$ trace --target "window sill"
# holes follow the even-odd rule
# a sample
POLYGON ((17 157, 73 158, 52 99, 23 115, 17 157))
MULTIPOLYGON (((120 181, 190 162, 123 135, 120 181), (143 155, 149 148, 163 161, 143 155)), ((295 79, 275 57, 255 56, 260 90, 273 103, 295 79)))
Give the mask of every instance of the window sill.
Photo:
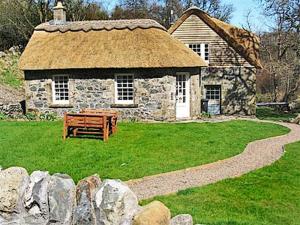
POLYGON ((73 106, 69 104, 52 104, 48 107, 51 108, 73 108, 73 106))
POLYGON ((109 107, 114 108, 138 108, 138 104, 113 104, 109 107))

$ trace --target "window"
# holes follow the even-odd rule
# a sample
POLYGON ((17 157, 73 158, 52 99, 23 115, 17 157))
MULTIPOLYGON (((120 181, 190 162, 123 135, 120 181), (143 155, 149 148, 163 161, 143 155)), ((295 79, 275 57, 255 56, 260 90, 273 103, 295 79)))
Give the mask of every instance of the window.
POLYGON ((195 44, 189 44, 188 47, 190 48, 206 61, 209 61, 209 44, 202 44, 199 43, 195 44))
POLYGON ((206 88, 206 99, 211 100, 220 100, 221 96, 221 90, 220 86, 208 86, 204 87, 206 88))
POLYGON ((134 102, 134 86, 133 88, 134 76, 131 74, 119 74, 115 75, 115 82, 116 104, 133 104, 134 102))
POLYGON ((53 95, 53 103, 60 104, 69 104, 69 77, 66 75, 58 75, 53 77, 52 85, 53 95))

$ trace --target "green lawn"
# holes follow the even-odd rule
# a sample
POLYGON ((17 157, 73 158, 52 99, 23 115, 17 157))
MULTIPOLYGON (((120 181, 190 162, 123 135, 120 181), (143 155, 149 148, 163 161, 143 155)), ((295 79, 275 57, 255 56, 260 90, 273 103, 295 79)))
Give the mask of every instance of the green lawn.
MULTIPOLYGON (((189 189, 170 196, 157 197, 156 199, 165 203, 171 210, 173 215, 184 213, 188 213, 192 215, 196 223, 211 225, 300 225, 300 142, 287 146, 285 156, 273 165, 256 171, 236 179, 230 179, 214 184, 200 188, 189 189)), ((149 201, 145 201, 144 204, 149 201)))
POLYGON ((297 113, 293 113, 289 112, 287 113, 278 111, 278 110, 268 107, 258 107, 257 110, 256 114, 257 118, 262 119, 260 120, 265 120, 282 121, 289 121, 294 118, 299 114, 297 113))
POLYGON ((117 178, 125 180, 176 170, 208 163, 233 156, 241 152, 250 141, 283 134, 288 132, 287 128, 272 124, 247 121, 235 121, 212 124, 213 123, 163 124, 119 123, 119 133, 109 139, 108 143, 104 143, 100 140, 71 138, 64 142, 61 138, 62 122, 2 122, 0 124, 0 165, 5 168, 12 166, 23 166, 30 172, 37 170, 47 170, 51 173, 61 172, 69 174, 77 181, 84 177, 97 173, 103 178, 117 178))

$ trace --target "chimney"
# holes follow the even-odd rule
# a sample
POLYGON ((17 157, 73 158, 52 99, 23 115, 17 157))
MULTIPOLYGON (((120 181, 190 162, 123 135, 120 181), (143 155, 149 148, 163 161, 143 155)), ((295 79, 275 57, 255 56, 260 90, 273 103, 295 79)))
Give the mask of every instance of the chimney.
POLYGON ((66 11, 65 7, 64 7, 62 2, 64 1, 61 0, 57 0, 57 5, 53 8, 54 14, 54 24, 57 25, 65 24, 66 22, 66 11))

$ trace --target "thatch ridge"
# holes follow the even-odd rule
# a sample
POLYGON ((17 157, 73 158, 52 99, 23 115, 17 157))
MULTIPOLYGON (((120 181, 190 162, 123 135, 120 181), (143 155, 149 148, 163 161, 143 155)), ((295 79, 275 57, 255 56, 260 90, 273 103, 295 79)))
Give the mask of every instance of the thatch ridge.
POLYGON ((170 35, 165 31, 159 28, 149 28, 147 29, 137 28, 133 30, 125 29, 120 30, 114 29, 109 31, 105 30, 84 32, 85 31, 69 32, 64 33, 57 31, 58 32, 35 31, 22 55, 19 64, 20 69, 25 70, 43 70, 66 69, 95 69, 140 68, 187 68, 207 66, 204 60, 178 40, 170 35))
POLYGON ((196 15, 201 19, 212 29, 218 34, 234 49, 249 62, 249 63, 257 68, 261 69, 262 67, 259 56, 259 47, 260 41, 258 37, 253 33, 249 31, 236 27, 217 19, 210 16, 202 10, 196 7, 191 7, 183 13, 183 15, 169 28, 168 32, 171 34, 176 31, 179 26, 189 17, 192 15, 196 15))
POLYGON ((114 29, 119 30, 126 29, 133 30, 139 28, 143 29, 156 28, 164 30, 166 30, 166 28, 162 26, 162 25, 155 21, 150 19, 132 19, 128 20, 107 20, 85 21, 79 21, 67 22, 64 24, 57 25, 52 22, 54 21, 52 21, 38 25, 35 29, 37 31, 41 31, 54 32, 58 31, 64 33, 70 31, 84 31, 84 32, 105 30, 109 31, 114 29))

